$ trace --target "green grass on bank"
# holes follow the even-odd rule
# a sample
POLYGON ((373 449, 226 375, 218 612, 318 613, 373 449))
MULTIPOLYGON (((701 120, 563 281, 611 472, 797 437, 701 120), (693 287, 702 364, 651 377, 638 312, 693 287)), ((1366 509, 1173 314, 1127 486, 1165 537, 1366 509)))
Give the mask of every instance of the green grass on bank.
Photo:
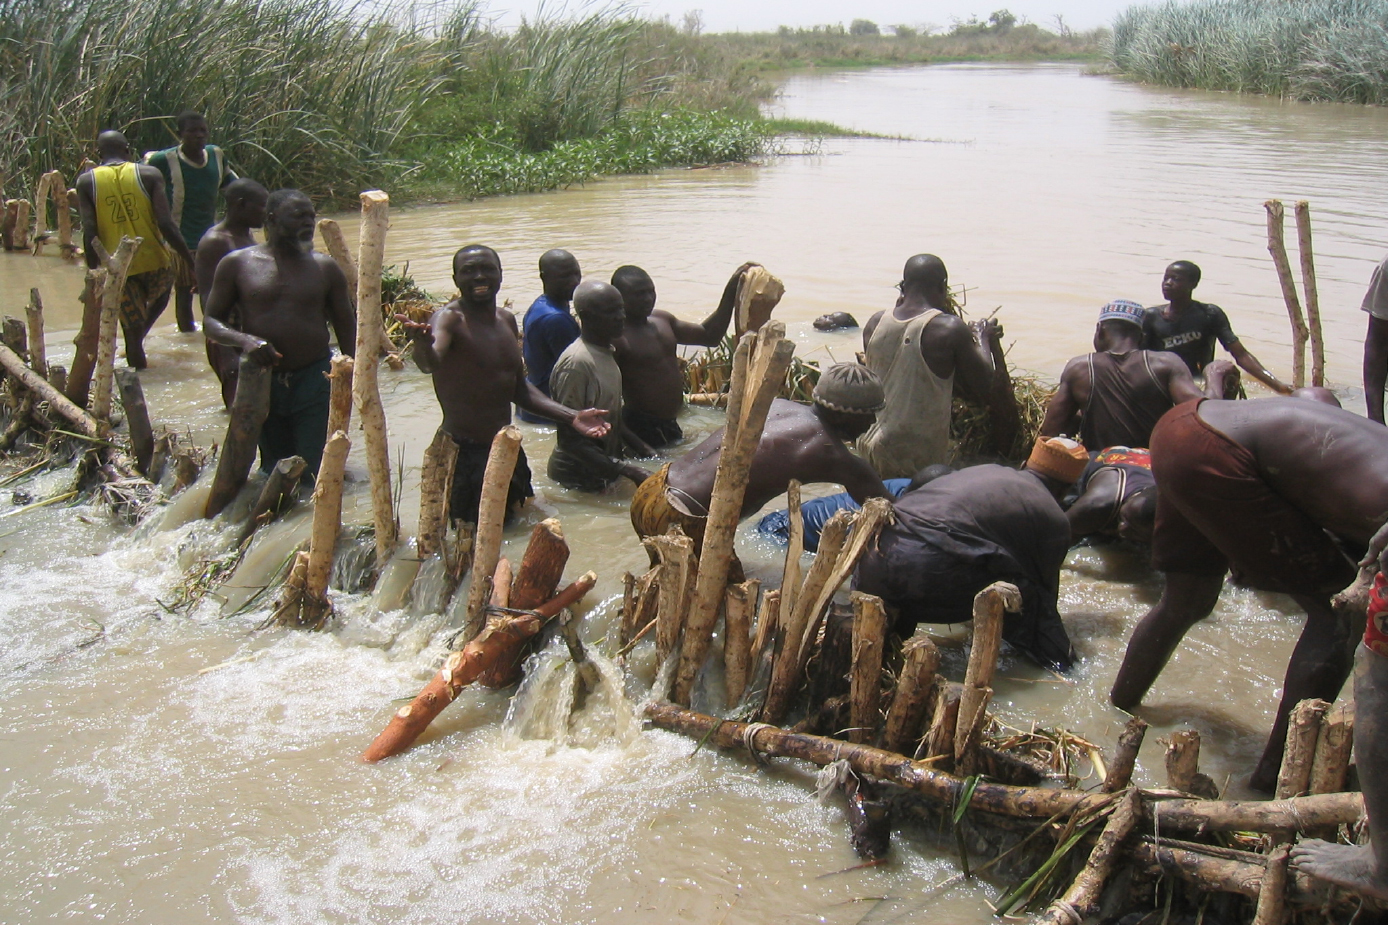
POLYGON ((1115 22, 1110 60, 1117 70, 1140 80, 1170 86, 1251 92, 1295 99, 1388 104, 1388 0, 1279 0, 1275 4, 1256 0, 1199 0, 1134 6, 1124 11, 1115 22))

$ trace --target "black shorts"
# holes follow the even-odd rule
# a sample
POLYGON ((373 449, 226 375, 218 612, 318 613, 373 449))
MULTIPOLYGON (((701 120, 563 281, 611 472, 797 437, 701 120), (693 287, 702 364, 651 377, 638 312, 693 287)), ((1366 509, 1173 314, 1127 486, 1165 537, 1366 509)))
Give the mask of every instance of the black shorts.
MULTIPOLYGON (((485 472, 491 445, 453 437, 458 449, 450 496, 449 515, 451 519, 473 523, 477 522, 485 472)), ((519 452, 508 490, 506 522, 512 519, 517 508, 534 495, 527 458, 522 447, 519 452)))
POLYGON ((682 429, 676 420, 657 417, 629 408, 623 408, 623 423, 642 440, 655 449, 667 447, 679 442, 683 437, 682 429))

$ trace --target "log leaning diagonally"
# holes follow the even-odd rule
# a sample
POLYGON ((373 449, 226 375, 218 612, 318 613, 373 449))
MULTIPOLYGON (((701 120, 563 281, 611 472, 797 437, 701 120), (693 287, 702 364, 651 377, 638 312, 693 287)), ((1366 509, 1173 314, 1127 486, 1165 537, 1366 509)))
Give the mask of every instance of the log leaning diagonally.
POLYGON ((225 439, 219 453, 215 478, 204 509, 204 517, 209 519, 216 516, 229 505, 246 483, 257 453, 260 430, 269 413, 272 370, 244 354, 239 361, 237 390, 231 410, 225 439))

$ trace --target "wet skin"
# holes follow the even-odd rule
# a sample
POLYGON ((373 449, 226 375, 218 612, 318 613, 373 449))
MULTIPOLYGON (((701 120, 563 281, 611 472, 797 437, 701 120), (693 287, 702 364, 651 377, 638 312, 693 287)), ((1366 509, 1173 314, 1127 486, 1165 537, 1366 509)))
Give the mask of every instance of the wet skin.
POLYGON ((340 349, 346 355, 355 355, 355 322, 343 273, 331 257, 311 251, 316 219, 314 208, 306 198, 292 198, 278 203, 277 211, 267 214, 267 243, 235 251, 225 256, 215 270, 212 290, 206 302, 205 336, 215 343, 236 348, 260 364, 290 372, 320 361, 329 355, 328 325, 332 326, 340 349), (240 324, 230 327, 233 313, 240 324))
POLYGON ((626 318, 624 332, 614 343, 616 359, 622 371, 624 407, 668 420, 676 418, 684 403, 684 379, 677 354, 677 344, 711 347, 722 341, 731 320, 738 284, 750 264, 744 264, 735 271, 726 286, 717 309, 701 324, 682 321, 669 312, 655 310, 656 292, 653 280, 643 271, 614 274, 612 283, 622 295, 626 318))
MULTIPOLYGON (((1388 471, 1381 463, 1388 454, 1388 429, 1359 416, 1318 402, 1287 398, 1272 398, 1253 401, 1207 401, 1199 407, 1200 418, 1251 452, 1265 481, 1278 495, 1350 546, 1365 548, 1388 537, 1380 534, 1388 518, 1388 471)), ((1330 596, 1341 589, 1328 589, 1322 594, 1292 596, 1307 613, 1307 621, 1290 660, 1283 688, 1284 692, 1270 739, 1250 782, 1258 790, 1272 790, 1280 764, 1288 712, 1301 699, 1318 698, 1333 702, 1349 672, 1349 644, 1353 628, 1345 626, 1330 607, 1330 596)), ((1130 711, 1136 708, 1189 628, 1212 612, 1223 584, 1223 575, 1196 575, 1168 571, 1162 598, 1135 628, 1110 695, 1114 705, 1130 711)))
MULTIPOLYGON (((875 417, 871 414, 846 415, 815 405, 808 407, 778 398, 772 404, 762 436, 750 468, 749 479, 740 516, 747 517, 787 490, 791 478, 804 484, 822 482, 841 484, 859 504, 872 497, 891 497, 881 480, 865 461, 848 450, 844 444, 867 431, 875 417)), ((667 484, 692 496, 708 508, 725 430, 721 428, 671 465, 667 484)))
POLYGON ((200 242, 195 257, 195 273, 200 301, 205 314, 208 295, 211 291, 217 266, 229 252, 255 246, 256 242, 251 230, 260 228, 264 226, 267 194, 262 191, 256 191, 228 204, 226 218, 207 231, 200 242))
POLYGON ((593 437, 605 435, 611 427, 604 419, 607 412, 589 408, 577 413, 549 399, 525 380, 517 323, 513 315, 495 304, 503 278, 499 260, 490 249, 466 248, 455 254, 453 279, 461 295, 435 312, 428 323, 413 322, 406 315, 396 315, 414 342, 414 356, 421 371, 432 374, 435 392, 444 414, 443 430, 455 437, 489 445, 496 433, 511 422, 511 402, 593 437))

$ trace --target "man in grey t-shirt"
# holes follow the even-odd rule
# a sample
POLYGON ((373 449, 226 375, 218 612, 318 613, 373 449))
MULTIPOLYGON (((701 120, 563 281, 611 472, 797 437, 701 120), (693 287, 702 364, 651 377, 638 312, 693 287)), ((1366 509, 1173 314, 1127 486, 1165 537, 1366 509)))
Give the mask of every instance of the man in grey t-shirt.
POLYGON ((1384 424, 1384 402, 1385 384, 1388 380, 1388 256, 1374 269, 1368 289, 1360 308, 1370 315, 1364 350, 1363 376, 1368 418, 1384 424))

